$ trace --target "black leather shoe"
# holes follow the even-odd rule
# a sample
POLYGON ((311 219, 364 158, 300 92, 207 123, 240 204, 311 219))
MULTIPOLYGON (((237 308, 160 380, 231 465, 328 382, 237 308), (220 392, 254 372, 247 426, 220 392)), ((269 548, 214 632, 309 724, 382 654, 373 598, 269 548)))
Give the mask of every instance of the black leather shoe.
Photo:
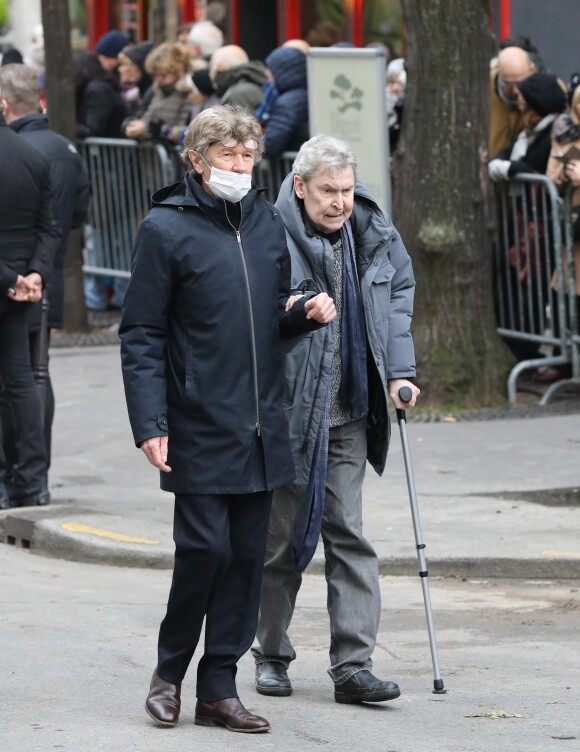
POLYGON ((16 506, 14 502, 10 498, 8 492, 3 485, 0 488, 0 510, 5 510, 10 509, 16 506))
POLYGON ((377 702, 386 701, 398 698, 400 695, 400 690, 397 684, 389 681, 383 681, 374 676, 370 671, 365 669, 357 672, 345 682, 335 685, 334 699, 337 703, 352 704, 364 702, 377 702))
POLYGON ((42 506, 47 505, 50 501, 50 496, 46 492, 42 492, 38 494, 32 494, 24 496, 16 497, 14 500, 16 506, 21 507, 42 506))
POLYGON ((270 731, 271 727, 267 720, 248 711, 238 698, 229 698, 213 702, 197 701, 195 713, 195 724, 203 726, 222 726, 231 731, 246 733, 258 733, 270 731))
POLYGON ((180 711, 180 697, 181 683, 177 684, 172 684, 165 681, 159 677, 155 671, 151 680, 150 689, 145 705, 146 710, 153 720, 163 726, 174 726, 178 723, 180 711))
POLYGON ((285 665, 278 661, 268 661, 256 665, 256 675, 255 686, 258 693, 269 696, 288 696, 292 694, 292 688, 290 680, 287 673, 287 669, 285 665))

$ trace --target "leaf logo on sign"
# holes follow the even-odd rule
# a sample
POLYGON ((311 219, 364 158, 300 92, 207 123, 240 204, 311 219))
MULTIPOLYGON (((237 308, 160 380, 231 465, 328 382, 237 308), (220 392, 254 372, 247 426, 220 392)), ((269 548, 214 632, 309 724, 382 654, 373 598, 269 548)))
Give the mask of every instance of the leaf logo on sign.
POLYGON ((330 92, 330 98, 339 100, 340 104, 338 111, 342 113, 351 108, 359 111, 363 108, 362 99, 364 93, 360 88, 353 86, 351 82, 344 74, 340 74, 335 78, 333 83, 334 87, 330 92))

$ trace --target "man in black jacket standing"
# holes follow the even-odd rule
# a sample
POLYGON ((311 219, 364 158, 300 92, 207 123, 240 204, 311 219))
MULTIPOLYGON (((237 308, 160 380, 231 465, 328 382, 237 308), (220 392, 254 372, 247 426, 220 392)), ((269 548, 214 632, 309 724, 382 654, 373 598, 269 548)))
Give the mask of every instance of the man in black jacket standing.
MULTIPOLYGON (((37 73, 31 66, 12 64, 0 68, 0 100, 6 122, 14 132, 20 134, 45 157, 49 164, 51 186, 54 198, 55 213, 61 227, 61 238, 53 260, 53 270, 47 294, 49 303, 47 341, 52 328, 63 328, 64 291, 64 266, 70 230, 81 226, 86 217, 90 198, 90 185, 83 161, 73 144, 62 136, 50 130, 46 116, 39 111, 40 87, 37 73)), ((50 466, 52 425, 54 414, 54 395, 49 373, 46 383, 44 414, 43 418, 47 460, 47 473, 50 466)), ((29 334, 31 358, 37 347, 41 325, 41 303, 36 303, 32 309, 29 319, 29 334)), ((47 482, 40 502, 47 503, 50 499, 47 482)), ((2 416, 5 434, 8 434, 6 404, 2 416)))
POLYGON ((60 238, 60 230, 53 214, 48 164, 35 148, 11 131, 1 116, 0 121, 0 224, 0 377, 12 411, 17 458, 9 490, 5 485, 6 471, 2 443, 2 430, 0 424, 0 508, 37 503, 42 493, 46 464, 39 397, 31 369, 28 339, 28 316, 33 303, 41 298, 43 284, 49 280, 55 250, 60 238))
POLYGON ((165 617, 160 627, 157 664, 146 703, 147 712, 160 725, 175 726, 179 720, 181 684, 195 650, 205 617, 205 651, 198 664, 196 724, 247 733, 269 731, 268 721, 247 711, 237 697, 235 678, 239 658, 250 648, 255 633, 272 490, 292 480, 294 471, 282 402, 283 382, 280 340, 311 332, 335 318, 335 306, 326 293, 298 300, 286 312, 290 291, 290 260, 279 212, 251 185, 251 172, 263 149, 260 123, 243 109, 219 106, 202 111, 187 128, 182 156, 190 171, 181 182, 165 188, 153 195, 153 207, 138 231, 120 331, 125 392, 135 442, 161 472, 161 488, 175 494, 174 538, 176 546, 173 580, 165 617))

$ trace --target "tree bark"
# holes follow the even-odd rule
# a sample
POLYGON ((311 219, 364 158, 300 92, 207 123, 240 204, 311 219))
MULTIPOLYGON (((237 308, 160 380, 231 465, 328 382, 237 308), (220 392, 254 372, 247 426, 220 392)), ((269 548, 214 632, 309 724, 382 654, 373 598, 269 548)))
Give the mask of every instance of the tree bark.
POLYGON ((401 0, 407 40, 405 60, 408 82, 401 138, 393 164, 394 190, 393 216, 413 259, 417 282, 413 333, 416 347, 418 380, 422 390, 422 403, 431 406, 485 406, 503 401, 510 354, 496 331, 491 278, 491 243, 486 212, 489 63, 492 53, 492 42, 486 26, 486 16, 481 0, 401 0))
MULTIPOLYGON (((71 43, 71 31, 68 0, 42 0, 42 16, 44 32, 45 54, 47 112, 50 128, 75 143, 76 139, 75 98, 71 43)), ((87 315, 83 292, 82 253, 82 240, 79 232, 71 232, 69 239, 64 274, 65 281, 64 296, 64 327, 66 331, 84 331, 88 328, 87 315)))

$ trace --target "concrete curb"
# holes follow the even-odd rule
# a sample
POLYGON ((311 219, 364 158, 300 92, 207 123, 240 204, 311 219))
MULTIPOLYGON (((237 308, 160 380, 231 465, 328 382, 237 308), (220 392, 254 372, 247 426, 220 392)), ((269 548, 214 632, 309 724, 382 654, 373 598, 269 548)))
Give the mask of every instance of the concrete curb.
MULTIPOLYGON (((159 530, 158 541, 151 538, 151 529, 146 529, 143 538, 126 536, 123 531, 127 529, 127 519, 76 508, 72 514, 70 504, 59 504, 43 508, 29 508, 9 510, 0 514, 0 540, 9 544, 29 549, 35 553, 56 558, 121 567, 168 569, 173 568, 173 543, 168 537, 168 529, 159 530)), ((474 556, 470 557, 427 557, 428 572, 432 576, 461 577, 473 578, 580 579, 580 558, 548 557, 507 558, 474 556)), ((418 576, 419 567, 417 557, 409 556, 379 557, 379 574, 386 576, 418 576)), ((324 556, 316 555, 308 568, 308 573, 324 575, 324 556)))

